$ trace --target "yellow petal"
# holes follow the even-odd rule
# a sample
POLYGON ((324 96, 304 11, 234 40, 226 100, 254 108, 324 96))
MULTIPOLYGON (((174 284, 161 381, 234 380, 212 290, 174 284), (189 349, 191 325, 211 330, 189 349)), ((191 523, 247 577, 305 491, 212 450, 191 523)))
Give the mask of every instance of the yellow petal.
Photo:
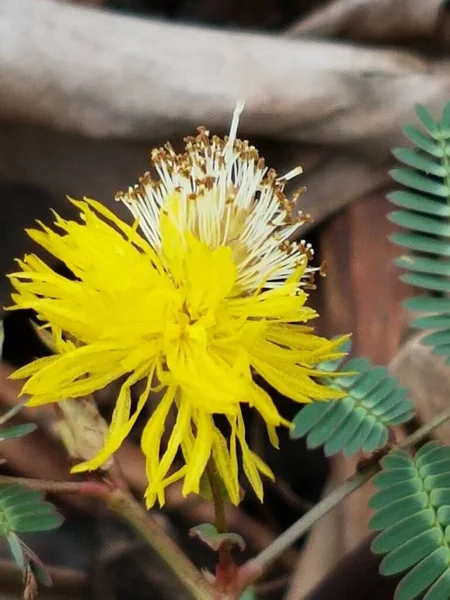
POLYGON ((182 492, 184 496, 192 492, 199 493, 200 479, 204 472, 208 461, 211 455, 211 450, 213 439, 213 434, 215 427, 212 416, 201 411, 194 411, 192 416, 196 428, 195 441, 189 461, 187 465, 187 469, 182 492))

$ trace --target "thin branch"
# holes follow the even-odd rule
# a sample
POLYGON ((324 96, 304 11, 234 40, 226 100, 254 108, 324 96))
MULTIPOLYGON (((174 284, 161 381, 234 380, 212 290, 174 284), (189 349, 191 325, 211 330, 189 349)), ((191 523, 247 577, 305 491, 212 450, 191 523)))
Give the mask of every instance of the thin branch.
POLYGON ((416 431, 399 443, 397 447, 405 449, 412 448, 417 444, 422 441, 432 433, 435 429, 443 424, 450 419, 450 409, 447 409, 426 423, 416 431))
POLYGON ((28 488, 32 490, 39 491, 44 493, 61 494, 74 494, 82 496, 86 496, 104 499, 108 498, 111 493, 111 487, 105 483, 94 481, 70 482, 50 481, 44 480, 0 475, 0 485, 14 485, 28 488))
MULTIPOLYGON (((243 565, 240 579, 241 585, 245 587, 262 574, 264 570, 276 560, 299 539, 318 521, 352 493, 361 487, 377 473, 381 468, 379 460, 367 462, 367 465, 350 477, 290 527, 256 557, 243 565)), ((450 409, 447 409, 402 441, 396 448, 406 449, 411 448, 428 437, 432 431, 450 419, 450 409)))
POLYGON ((5 413, 4 414, 0 416, 0 425, 4 424, 13 417, 20 412, 28 401, 28 398, 26 398, 16 404, 5 413))
POLYGON ((142 505, 126 490, 115 488, 106 483, 95 481, 69 482, 48 481, 33 479, 0 476, 0 484, 19 485, 30 489, 47 493, 56 493, 75 494, 92 497, 102 500, 107 507, 128 523, 161 558, 194 600, 211 600, 213 596, 213 590, 211 586, 203 576, 172 540, 152 518, 142 505))

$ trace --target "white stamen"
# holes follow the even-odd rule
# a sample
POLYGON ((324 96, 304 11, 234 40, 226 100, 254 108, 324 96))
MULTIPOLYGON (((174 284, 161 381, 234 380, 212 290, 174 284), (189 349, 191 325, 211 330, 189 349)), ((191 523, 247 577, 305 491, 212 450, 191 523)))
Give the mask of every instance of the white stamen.
POLYGON ((229 136, 229 144, 233 147, 236 138, 239 121, 240 116, 244 109, 245 101, 238 101, 235 109, 233 113, 232 123, 231 124, 229 136))
POLYGON ((280 178, 281 179, 287 181, 298 176, 303 173, 303 170, 301 166, 297 166, 280 178))
MULTIPOLYGON (((263 165, 255 148, 236 138, 240 116, 245 102, 239 102, 235 109, 227 142, 207 137, 206 130, 187 144, 185 155, 175 155, 169 150, 158 150, 153 153, 153 159, 160 181, 155 183, 147 173, 140 184, 126 194, 119 194, 118 199, 124 202, 139 223, 142 231, 156 251, 161 252, 160 213, 167 204, 168 197, 177 196, 177 211, 171 211, 170 215, 180 232, 190 231, 211 248, 225 245, 231 247, 238 273, 237 286, 241 293, 252 293, 265 281, 265 288, 277 288, 313 253, 310 243, 293 244, 288 241, 301 224, 301 219, 293 219, 291 215, 292 205, 282 193, 284 183, 302 173, 301 167, 296 167, 282 177, 274 179, 263 165)), ((299 287, 310 281, 311 275, 317 268, 306 267, 299 287)))

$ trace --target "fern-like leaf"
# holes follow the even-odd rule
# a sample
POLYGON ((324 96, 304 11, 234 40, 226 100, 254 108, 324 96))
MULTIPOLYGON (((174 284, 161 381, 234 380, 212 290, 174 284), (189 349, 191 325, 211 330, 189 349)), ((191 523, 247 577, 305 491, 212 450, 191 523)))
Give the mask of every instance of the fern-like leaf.
MULTIPOLYGON (((294 419, 294 428, 291 433, 292 438, 306 437, 308 448, 314 448, 324 445, 324 451, 327 456, 331 456, 341 451, 347 456, 351 456, 361 449, 367 452, 372 452, 384 446, 388 440, 388 428, 409 421, 413 416, 413 404, 408 398, 407 389, 398 385, 397 379, 389 374, 386 368, 372 365, 367 358, 355 358, 343 365, 346 372, 354 372, 355 376, 329 377, 320 378, 327 386, 345 391, 346 396, 337 401, 311 403, 300 410, 294 419)), ((339 361, 321 366, 322 370, 335 371, 340 365, 339 361)))
POLYGON ((35 577, 47 586, 52 582, 40 560, 29 547, 24 544, 17 534, 51 530, 59 527, 63 519, 52 504, 44 500, 42 493, 13 485, 2 485, 0 489, 0 537, 6 538, 13 558, 24 573, 30 568, 35 577))
POLYGON ((45 501, 41 492, 35 491, 18 486, 12 485, 4 485, 0 487, 0 536, 6 537, 11 533, 25 533, 55 529, 61 524, 62 518, 51 503, 45 501))
POLYGON ((11 439, 19 438, 29 434, 36 430, 37 425, 33 423, 24 423, 19 425, 13 426, 6 429, 0 429, 0 442, 2 442, 11 439))
POLYGON ((436 121, 422 105, 417 108, 417 114, 423 127, 423 131, 411 126, 404 127, 404 132, 416 149, 398 148, 392 152, 407 168, 396 168, 390 173, 394 180, 406 187, 388 195, 389 200, 401 209, 389 214, 390 220, 405 229, 390 237, 394 243, 411 252, 398 258, 395 263, 406 271, 400 278, 407 283, 434 294, 433 298, 425 295, 406 300, 405 305, 408 309, 424 314, 413 321, 412 326, 433 331, 421 340, 432 348, 434 353, 442 356, 450 364, 450 302, 446 297, 450 289, 450 102, 445 108, 440 121, 436 121))
POLYGON ((450 596, 450 448, 431 442, 421 448, 414 458, 402 450, 395 450, 382 460, 383 471, 375 477, 374 483, 380 490, 372 496, 369 505, 377 511, 369 523, 372 529, 381 532, 372 543, 372 549, 375 553, 386 554, 380 565, 380 574, 391 575, 409 571, 403 578, 397 588, 394 598, 398 600, 413 600, 420 597, 424 600, 448 600, 450 596))

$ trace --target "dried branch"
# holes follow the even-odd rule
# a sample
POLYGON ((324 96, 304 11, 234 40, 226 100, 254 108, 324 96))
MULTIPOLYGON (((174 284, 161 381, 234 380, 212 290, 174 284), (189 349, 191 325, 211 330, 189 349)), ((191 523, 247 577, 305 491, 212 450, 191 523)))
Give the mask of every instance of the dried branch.
POLYGON ((357 40, 398 40, 420 36, 430 37, 437 32, 440 17, 446 4, 444 0, 380 0, 337 0, 321 7, 289 28, 287 34, 291 36, 304 35, 328 37, 335 36, 346 37, 357 40))
POLYGON ((245 99, 247 104, 241 128, 245 133, 267 135, 277 138, 325 144, 364 143, 369 149, 373 140, 381 140, 386 151, 399 137, 399 124, 413 118, 412 99, 427 104, 431 110, 440 108, 450 91, 450 73, 445 63, 428 63, 407 52, 365 48, 360 46, 224 31, 152 21, 74 5, 55 3, 48 0, 3 0, 0 7, 0 71, 2 75, 2 99, 0 117, 43 124, 68 132, 75 132, 94 137, 115 137, 139 139, 171 136, 189 132, 201 122, 218 131, 227 129, 233 107, 238 99, 245 99))

